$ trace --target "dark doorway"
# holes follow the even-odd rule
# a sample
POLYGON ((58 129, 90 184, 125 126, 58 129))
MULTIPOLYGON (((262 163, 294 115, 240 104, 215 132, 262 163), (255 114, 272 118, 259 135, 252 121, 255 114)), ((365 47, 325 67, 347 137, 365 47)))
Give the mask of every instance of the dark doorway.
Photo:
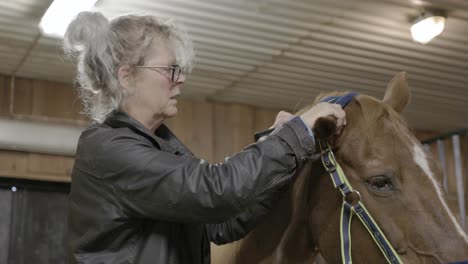
POLYGON ((38 264, 67 263, 67 253, 66 249, 68 193, 70 189, 70 183, 59 183, 24 180, 5 178, 0 178, 0 263, 17 264, 25 264, 36 263, 38 264))

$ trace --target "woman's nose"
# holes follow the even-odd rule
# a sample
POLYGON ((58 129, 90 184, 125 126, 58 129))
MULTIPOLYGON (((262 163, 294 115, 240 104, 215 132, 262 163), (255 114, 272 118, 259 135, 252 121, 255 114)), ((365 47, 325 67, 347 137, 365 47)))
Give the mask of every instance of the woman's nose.
POLYGON ((177 83, 184 83, 186 79, 186 75, 182 72, 181 72, 177 81, 177 83))

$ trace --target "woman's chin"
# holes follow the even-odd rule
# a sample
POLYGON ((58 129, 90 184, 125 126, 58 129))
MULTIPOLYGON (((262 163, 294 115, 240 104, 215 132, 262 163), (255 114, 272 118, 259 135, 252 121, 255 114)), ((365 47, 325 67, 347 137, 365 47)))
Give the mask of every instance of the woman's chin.
POLYGON ((171 107, 171 108, 167 110, 165 114, 167 118, 171 118, 176 116, 178 112, 177 108, 174 106, 175 107, 171 107))

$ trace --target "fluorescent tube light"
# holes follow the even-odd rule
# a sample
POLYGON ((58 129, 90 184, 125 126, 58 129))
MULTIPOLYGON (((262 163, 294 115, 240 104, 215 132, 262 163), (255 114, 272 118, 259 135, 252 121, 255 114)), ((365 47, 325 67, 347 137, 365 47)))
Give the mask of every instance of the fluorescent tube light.
POLYGON ((93 7, 97 0, 54 0, 42 18, 39 26, 44 35, 46 35, 63 38, 64 35, 69 24, 78 13, 89 10, 93 7))

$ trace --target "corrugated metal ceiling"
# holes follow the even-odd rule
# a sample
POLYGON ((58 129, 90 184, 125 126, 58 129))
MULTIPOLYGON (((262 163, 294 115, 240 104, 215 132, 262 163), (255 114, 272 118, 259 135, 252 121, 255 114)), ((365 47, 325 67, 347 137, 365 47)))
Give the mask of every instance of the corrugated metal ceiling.
MULTIPOLYGON (((167 0, 100 0, 95 8, 111 18, 128 12, 149 13, 163 17, 172 17, 186 25, 194 39, 198 56, 197 64, 184 89, 184 97, 227 102, 236 102, 278 109, 294 110, 310 103, 319 92, 340 89, 352 90, 381 98, 388 82, 396 73, 403 70, 408 72, 413 93, 412 103, 404 113, 414 128, 445 131, 468 126, 468 2, 461 0, 442 1, 390 0, 381 1, 347 0, 167 0), (424 5, 442 8, 448 11, 448 19, 444 33, 426 46, 411 41, 408 18, 424 5)), ((73 78, 74 67, 65 60, 60 48, 60 41, 39 35, 38 22, 52 0, 1 0, 0 8, 0 73, 9 75, 16 71, 17 76, 70 82, 73 78), (28 53, 38 35, 37 45, 28 53)))

